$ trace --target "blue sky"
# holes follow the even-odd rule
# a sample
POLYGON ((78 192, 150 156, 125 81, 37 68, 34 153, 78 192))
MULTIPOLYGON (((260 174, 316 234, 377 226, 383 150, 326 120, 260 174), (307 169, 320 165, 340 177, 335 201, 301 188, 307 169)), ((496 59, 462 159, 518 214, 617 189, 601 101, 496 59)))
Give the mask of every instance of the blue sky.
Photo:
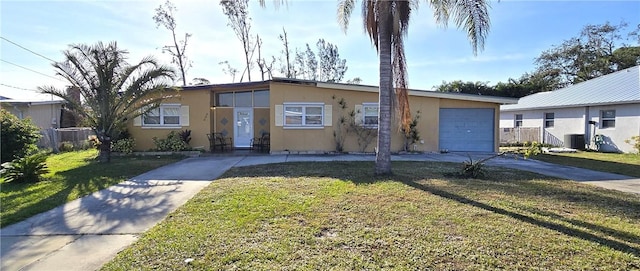
MULTIPOLYGON (((492 84, 519 76, 534 69, 533 61, 541 52, 574 36, 587 24, 600 24, 608 21, 616 24, 623 20, 631 26, 640 24, 640 1, 510 1, 491 2, 491 30, 484 49, 475 56, 464 32, 451 24, 446 28, 436 25, 428 5, 423 0, 418 10, 413 13, 409 33, 405 43, 409 69, 409 84, 411 88, 430 89, 444 81, 460 80, 469 81, 486 81, 492 84)), ((153 55, 165 63, 170 64, 169 55, 161 53, 161 46, 171 42, 170 33, 163 29, 157 29, 152 19, 154 9, 165 1, 138 0, 120 1, 32 1, 0 0, 0 35, 48 58, 59 61, 63 60, 62 52, 69 44, 117 41, 120 47, 130 52, 130 62, 139 61, 143 56, 153 55)), ((338 46, 341 57, 347 59, 348 70, 345 78, 361 77, 363 84, 377 85, 377 54, 363 30, 359 7, 353 15, 347 33, 342 31, 336 20, 336 0, 289 0, 287 5, 277 9, 267 0, 267 8, 259 8, 257 1, 251 2, 250 15, 253 19, 252 33, 260 35, 263 41, 263 55, 279 57, 282 46, 278 39, 283 27, 287 30, 291 47, 303 48, 307 42, 313 47, 318 39, 322 38, 338 46)), ((186 53, 193 62, 187 78, 204 77, 215 83, 231 83, 231 76, 223 73, 219 62, 227 61, 240 70, 243 62, 242 46, 229 27, 217 0, 176 0, 178 33, 193 33, 186 53)), ((0 95, 10 93, 14 96, 27 95, 28 91, 19 89, 35 89, 39 86, 50 85, 62 88, 66 83, 55 79, 55 73, 49 61, 24 50, 4 40, 0 40, 0 58, 50 76, 46 76, 0 61, 0 95)), ((256 68, 252 74, 252 80, 260 79, 256 68)))

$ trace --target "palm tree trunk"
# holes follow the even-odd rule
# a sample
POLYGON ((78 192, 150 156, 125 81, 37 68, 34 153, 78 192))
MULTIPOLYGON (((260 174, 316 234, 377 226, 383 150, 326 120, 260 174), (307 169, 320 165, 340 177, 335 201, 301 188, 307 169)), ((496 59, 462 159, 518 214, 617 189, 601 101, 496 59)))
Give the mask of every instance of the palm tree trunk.
POLYGON ((375 175, 386 175, 391 174, 391 161, 390 157, 391 135, 391 96, 393 92, 393 80, 391 52, 392 46, 391 34, 390 1, 380 1, 381 7, 379 15, 378 33, 379 37, 378 41, 379 61, 379 98, 378 137, 375 166, 375 175))
POLYGON ((99 155, 98 157, 100 162, 104 162, 106 163, 110 162, 111 154, 111 138, 108 136, 103 134, 97 138, 100 140, 99 151, 99 155))

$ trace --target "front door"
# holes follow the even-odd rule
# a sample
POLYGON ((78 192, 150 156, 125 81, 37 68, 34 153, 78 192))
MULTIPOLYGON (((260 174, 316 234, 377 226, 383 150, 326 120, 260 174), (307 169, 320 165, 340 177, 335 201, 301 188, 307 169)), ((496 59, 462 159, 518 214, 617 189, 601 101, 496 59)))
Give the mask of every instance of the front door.
POLYGON ((250 147, 250 143, 253 136, 253 108, 234 108, 234 119, 235 123, 234 128, 234 147, 239 148, 246 148, 250 147))

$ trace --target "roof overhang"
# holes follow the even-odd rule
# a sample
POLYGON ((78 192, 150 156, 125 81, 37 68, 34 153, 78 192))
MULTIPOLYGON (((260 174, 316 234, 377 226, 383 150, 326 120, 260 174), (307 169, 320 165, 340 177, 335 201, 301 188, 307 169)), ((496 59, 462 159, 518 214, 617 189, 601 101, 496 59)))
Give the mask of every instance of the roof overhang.
POLYGON ((10 104, 15 106, 24 105, 22 106, 27 105, 27 106, 32 105, 45 105, 58 104, 62 104, 66 102, 63 100, 43 101, 24 100, 20 100, 8 99, 6 100, 0 100, 0 103, 6 104, 10 104))
MULTIPOLYGON (((414 96, 435 98, 448 99, 469 101, 484 102, 502 104, 516 104, 519 99, 504 97, 488 96, 467 94, 443 92, 423 90, 409 89, 409 95, 414 96)), ((353 91, 374 92, 378 92, 380 87, 374 86, 331 83, 317 82, 316 86, 320 88, 327 88, 349 90, 353 91)))
POLYGON ((615 102, 599 103, 579 104, 569 105, 555 106, 533 107, 522 107, 514 108, 500 109, 501 112, 528 111, 533 110, 544 110, 549 109, 568 108, 585 107, 602 106, 613 105, 636 104, 640 104, 640 100, 636 101, 625 101, 615 102))
MULTIPOLYGON (((319 88, 332 89, 338 89, 351 91, 372 92, 378 92, 380 87, 368 85, 322 82, 299 79, 274 77, 270 80, 263 81, 219 84, 180 87, 184 91, 195 90, 201 90, 224 91, 263 88, 268 88, 271 83, 295 84, 300 85, 314 86, 319 88)), ((516 104, 519 99, 505 97, 487 96, 467 94, 442 92, 423 90, 409 89, 409 96, 415 96, 446 99, 482 102, 504 104, 516 104)))

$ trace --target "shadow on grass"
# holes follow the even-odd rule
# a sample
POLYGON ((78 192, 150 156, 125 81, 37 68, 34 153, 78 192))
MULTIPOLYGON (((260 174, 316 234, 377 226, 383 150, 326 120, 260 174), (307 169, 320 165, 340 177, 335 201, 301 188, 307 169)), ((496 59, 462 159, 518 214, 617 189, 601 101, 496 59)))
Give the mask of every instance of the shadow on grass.
POLYGON ((598 171, 608 172, 618 174, 640 178, 640 165, 637 165, 612 161, 606 161, 587 158, 559 155, 543 154, 535 157, 536 160, 557 164, 565 165, 588 169, 598 171))
POLYGON ((2 184, 3 194, 12 194, 2 198, 4 211, 16 208, 12 213, 4 213, 0 223, 0 227, 5 227, 54 208, 73 200, 107 188, 122 182, 130 178, 179 158, 155 159, 142 159, 135 157, 121 157, 113 159, 109 164, 100 163, 95 160, 88 164, 68 170, 57 172, 46 181, 37 183, 8 183, 2 184), (33 198, 30 202, 17 206, 12 203, 20 198, 33 198))
POLYGON ((617 230, 587 222, 575 219, 565 217, 552 212, 542 210, 538 208, 527 206, 518 206, 517 209, 537 215, 546 217, 571 224, 575 226, 584 228, 589 229, 593 231, 599 232, 613 237, 619 239, 632 243, 640 245, 640 236, 626 232, 622 232, 617 230))
MULTIPOLYGON (((582 239, 588 241, 594 242, 618 251, 631 254, 640 258, 640 249, 622 242, 606 238, 581 230, 572 228, 556 223, 541 220, 525 215, 486 204, 469 198, 415 182, 409 181, 401 181, 405 184, 412 187, 438 196, 444 198, 499 214, 507 216, 520 221, 559 232, 569 236, 582 239)), ((615 232, 616 235, 627 236, 627 233, 621 233, 615 230, 607 228, 603 233, 608 233, 615 232)), ((632 242, 636 244, 640 244, 637 236, 632 235, 632 242)), ((596 229, 594 226, 592 229, 596 229)))
MULTIPOLYGON (((490 191, 494 190, 521 197, 546 197, 557 201, 578 202, 586 208, 596 208, 618 214, 635 219, 640 217, 640 202, 624 199, 624 194, 614 191, 610 191, 584 186, 584 189, 569 189, 553 185, 554 180, 540 175, 502 168, 488 168, 496 177, 492 180, 467 180, 447 178, 443 175, 456 171, 460 165, 456 163, 393 162, 395 175, 387 176, 373 176, 373 162, 313 162, 311 163, 289 163, 254 166, 249 168, 234 168, 222 177, 329 177, 351 182, 357 185, 369 184, 386 181, 398 182, 442 198, 502 215, 533 225, 562 233, 569 236, 596 243, 640 258, 640 239, 637 235, 579 220, 566 218, 554 213, 531 209, 519 209, 523 212, 513 211, 491 205, 450 191, 420 183, 421 180, 437 179, 447 181, 451 184, 476 192, 490 191), (524 213, 526 212, 548 218, 554 222, 543 220, 524 213), (562 224, 567 223, 587 230, 578 229, 562 224), (602 234, 597 235, 586 230, 602 234), (550 182, 540 182, 540 179, 550 182)), ((583 187, 571 182, 571 186, 583 187)), ((562 180, 555 180, 559 182, 567 182, 562 180)))

